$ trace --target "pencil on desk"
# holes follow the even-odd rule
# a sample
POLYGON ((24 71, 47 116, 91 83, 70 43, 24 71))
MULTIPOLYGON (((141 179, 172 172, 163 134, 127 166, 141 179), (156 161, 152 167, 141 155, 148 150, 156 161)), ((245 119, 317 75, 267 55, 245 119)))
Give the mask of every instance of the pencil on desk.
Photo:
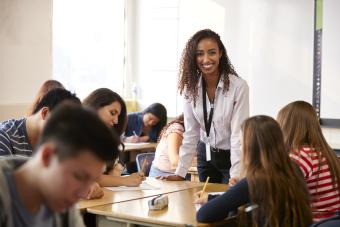
POLYGON ((208 183, 210 177, 208 176, 205 183, 203 188, 201 192, 200 199, 203 195, 205 190, 208 183))
POLYGON ((144 168, 147 160, 146 157, 143 161, 141 169, 141 173, 144 173, 144 168))

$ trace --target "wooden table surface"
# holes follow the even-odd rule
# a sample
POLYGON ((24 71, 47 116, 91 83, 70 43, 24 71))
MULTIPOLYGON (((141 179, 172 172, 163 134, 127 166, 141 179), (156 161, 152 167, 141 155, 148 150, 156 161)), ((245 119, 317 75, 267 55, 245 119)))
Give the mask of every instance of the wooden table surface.
MULTIPOLYGON (((145 198, 118 203, 110 204, 88 208, 87 212, 95 214, 105 218, 107 223, 108 222, 107 218, 126 223, 133 223, 154 226, 206 226, 208 225, 196 222, 196 205, 193 203, 194 199, 194 193, 202 189, 202 186, 188 189, 167 194, 169 201, 168 207, 159 211, 151 211, 148 207, 148 201, 152 198, 145 198)), ((224 191, 228 188, 226 184, 208 184, 206 190, 207 192, 218 191, 224 191)))
POLYGON ((156 195, 179 191, 192 188, 201 188, 205 183, 186 181, 168 181, 158 180, 154 178, 149 178, 148 176, 146 182, 151 185, 160 188, 156 190, 150 190, 128 191, 119 191, 114 192, 104 188, 104 196, 99 199, 86 200, 82 200, 78 203, 78 207, 82 212, 87 208, 100 205, 116 203, 148 197, 154 196, 156 195))
POLYGON ((136 151, 155 151, 158 143, 124 143, 125 147, 125 152, 136 151))

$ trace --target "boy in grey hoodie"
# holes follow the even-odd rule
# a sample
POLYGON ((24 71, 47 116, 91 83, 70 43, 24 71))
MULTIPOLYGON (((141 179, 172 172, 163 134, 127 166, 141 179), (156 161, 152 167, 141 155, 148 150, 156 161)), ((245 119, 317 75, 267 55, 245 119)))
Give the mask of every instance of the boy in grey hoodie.
POLYGON ((85 109, 79 105, 64 104, 58 107, 52 113, 45 125, 33 157, 27 160, 23 159, 6 158, 0 159, 0 227, 6 226, 10 227, 43 226, 49 227, 70 226, 84 226, 82 219, 78 211, 72 206, 81 198, 85 198, 93 182, 101 176, 106 161, 115 159, 118 154, 118 136, 108 129, 95 113, 85 109))

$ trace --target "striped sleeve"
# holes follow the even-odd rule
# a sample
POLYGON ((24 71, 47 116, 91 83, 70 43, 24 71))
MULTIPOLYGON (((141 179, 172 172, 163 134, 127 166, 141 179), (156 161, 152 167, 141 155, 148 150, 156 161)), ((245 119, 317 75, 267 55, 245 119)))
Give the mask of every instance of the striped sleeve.
POLYGON ((11 144, 10 139, 7 133, 2 130, 0 130, 0 156, 3 156, 12 155, 11 144))
POLYGON ((301 170, 305 178, 311 176, 313 172, 313 163, 312 159, 308 154, 308 153, 303 150, 300 150, 300 152, 292 151, 290 154, 290 158, 297 163, 301 170))

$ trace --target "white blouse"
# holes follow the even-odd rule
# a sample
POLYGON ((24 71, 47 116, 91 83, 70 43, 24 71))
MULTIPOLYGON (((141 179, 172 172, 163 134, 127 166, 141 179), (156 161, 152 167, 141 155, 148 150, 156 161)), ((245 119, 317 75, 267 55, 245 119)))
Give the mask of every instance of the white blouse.
MULTIPOLYGON (((230 176, 233 177, 239 177, 240 171, 240 167, 239 165, 241 153, 240 148, 240 127, 243 121, 249 117, 249 89, 245 80, 233 75, 229 75, 230 82, 228 91, 223 94, 223 81, 222 76, 219 82, 216 90, 214 104, 214 110, 212 122, 208 139, 205 129, 203 112, 202 85, 202 76, 199 80, 198 85, 198 95, 195 108, 193 101, 184 99, 183 109, 185 129, 183 141, 180 150, 180 159, 175 174, 185 177, 189 167, 196 152, 198 141, 201 140, 206 143, 209 143, 212 147, 226 150, 230 150, 230 157, 231 161, 230 176)), ((207 105, 208 117, 210 110, 210 102, 207 96, 207 105)))

